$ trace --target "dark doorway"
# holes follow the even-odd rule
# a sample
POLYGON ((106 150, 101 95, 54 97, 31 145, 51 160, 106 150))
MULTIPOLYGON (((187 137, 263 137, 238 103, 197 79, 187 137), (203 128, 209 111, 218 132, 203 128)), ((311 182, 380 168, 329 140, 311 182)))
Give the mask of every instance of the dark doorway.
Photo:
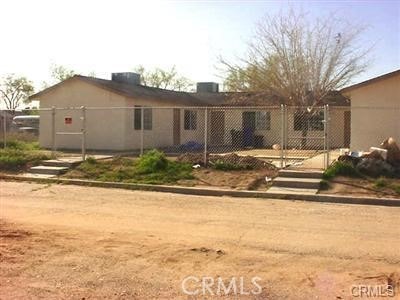
POLYGON ((210 122, 211 128, 210 143, 213 145, 221 145, 224 143, 225 127, 225 115, 224 111, 211 111, 210 122))
POLYGON ((243 146, 247 147, 255 145, 254 144, 254 135, 256 124, 256 113, 254 112, 243 112, 242 115, 242 119, 243 139, 243 146))
POLYGON ((344 147, 348 148, 350 147, 351 131, 351 112, 349 111, 345 111, 344 114, 344 147))

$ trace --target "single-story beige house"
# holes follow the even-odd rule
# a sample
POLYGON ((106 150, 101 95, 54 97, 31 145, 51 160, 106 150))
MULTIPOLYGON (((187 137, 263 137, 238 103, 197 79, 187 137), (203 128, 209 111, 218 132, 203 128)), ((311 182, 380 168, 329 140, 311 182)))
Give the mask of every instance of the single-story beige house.
MULTIPOLYGON (((207 127, 207 142, 210 147, 267 147, 280 142, 282 120, 280 102, 274 97, 259 98, 249 93, 227 93, 218 91, 218 84, 210 82, 197 83, 197 92, 180 92, 144 86, 140 84, 140 75, 133 73, 113 73, 111 80, 102 79, 77 75, 31 96, 30 100, 40 100, 40 146, 51 149, 53 136, 52 111, 47 109, 56 106, 55 131, 65 133, 80 132, 82 127, 82 111, 79 107, 86 106, 86 148, 96 150, 131 150, 140 148, 143 133, 144 148, 160 148, 177 147, 192 142, 203 145, 206 125, 207 127)), ((350 140, 350 132, 349 101, 337 93, 326 101, 330 104, 331 149, 347 146, 350 140)), ((287 116, 288 140, 288 148, 300 147, 301 139, 301 118, 296 109, 289 108, 287 116)), ((82 138, 78 135, 64 135, 56 135, 56 148, 61 149, 80 149, 82 138)), ((309 136, 323 136, 323 109, 308 122, 309 136)), ((306 146, 310 148, 323 148, 323 140, 309 139, 306 146)))
POLYGON ((400 139, 400 69, 345 88, 340 92, 351 99, 351 149, 368 151, 371 146, 379 146, 382 141, 389 137, 394 137, 399 143, 400 139))

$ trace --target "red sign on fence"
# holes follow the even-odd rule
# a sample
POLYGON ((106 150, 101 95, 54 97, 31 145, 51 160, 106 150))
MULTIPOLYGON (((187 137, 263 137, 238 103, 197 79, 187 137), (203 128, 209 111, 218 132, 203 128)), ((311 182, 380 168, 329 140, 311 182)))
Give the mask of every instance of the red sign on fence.
POLYGON ((72 124, 72 117, 65 117, 65 119, 64 120, 66 125, 71 124, 72 124))

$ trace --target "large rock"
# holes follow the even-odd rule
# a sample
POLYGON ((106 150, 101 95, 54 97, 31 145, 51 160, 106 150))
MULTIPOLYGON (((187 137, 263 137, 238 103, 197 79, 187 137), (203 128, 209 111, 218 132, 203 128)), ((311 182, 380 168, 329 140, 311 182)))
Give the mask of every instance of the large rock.
POLYGON ((375 150, 371 152, 362 156, 362 158, 367 158, 381 160, 383 161, 384 159, 379 151, 375 150))
POLYGON ((357 157, 355 157, 347 155, 342 155, 338 157, 338 161, 345 163, 347 163, 351 164, 355 167, 361 160, 361 158, 357 157))
POLYGON ((381 147, 387 150, 387 156, 386 161, 393 166, 398 167, 400 167, 400 149, 396 142, 394 138, 390 137, 381 143, 381 147))
POLYGON ((198 164, 202 165, 204 162, 204 155, 201 153, 185 153, 179 156, 178 156, 176 160, 180 162, 194 164, 198 164))
POLYGON ((380 159, 368 158, 362 158, 360 162, 357 164, 356 169, 361 173, 369 176, 374 177, 384 176, 391 177, 395 175, 395 169, 392 165, 385 161, 380 159))

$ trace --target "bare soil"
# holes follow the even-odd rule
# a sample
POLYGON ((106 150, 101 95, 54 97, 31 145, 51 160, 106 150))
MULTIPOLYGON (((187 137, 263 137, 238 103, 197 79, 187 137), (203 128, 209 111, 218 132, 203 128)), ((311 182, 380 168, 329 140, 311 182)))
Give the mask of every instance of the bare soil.
POLYGON ((221 278, 229 280, 232 276, 241 277, 248 283, 252 276, 261 277, 262 294, 237 296, 230 294, 227 299, 352 299, 351 287, 358 284, 381 285, 395 285, 397 300, 400 293, 400 229, 400 208, 372 206, 312 203, 292 201, 247 199, 224 197, 207 197, 86 187, 21 183, 0 181, 0 285, 0 299, 219 299, 209 294, 190 296, 184 294, 181 287, 182 280, 188 276, 221 278))
POLYGON ((278 172, 274 170, 256 169, 258 170, 244 170, 222 171, 209 168, 203 168, 194 170, 193 174, 196 179, 190 180, 182 180, 178 182, 179 185, 200 187, 207 188, 207 187, 214 188, 225 188, 241 190, 267 190, 271 186, 271 182, 266 180, 266 177, 271 178, 276 177, 278 172))
MULTIPOLYGON (((320 194, 331 194, 347 196, 362 197, 392 198, 396 199, 400 199, 400 194, 391 188, 385 187, 378 188, 374 185, 374 181, 365 179, 353 178, 338 176, 334 180, 330 181, 330 185, 329 189, 319 191, 320 194)), ((400 179, 385 179, 388 185, 395 185, 400 186, 400 179)))

